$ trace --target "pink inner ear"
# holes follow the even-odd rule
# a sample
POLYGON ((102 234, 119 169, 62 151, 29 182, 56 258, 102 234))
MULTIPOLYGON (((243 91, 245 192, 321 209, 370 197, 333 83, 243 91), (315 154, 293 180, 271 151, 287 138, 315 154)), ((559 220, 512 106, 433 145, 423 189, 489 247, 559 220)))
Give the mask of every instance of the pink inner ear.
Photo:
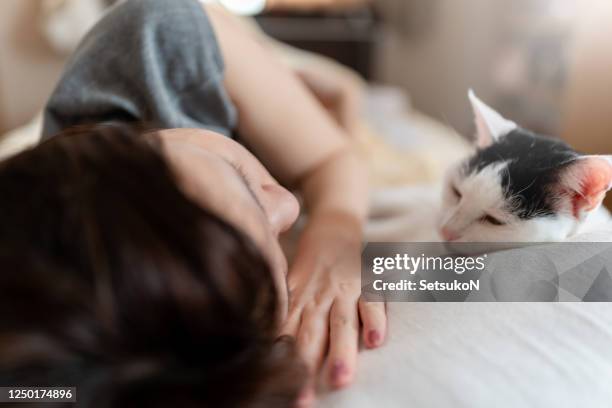
POLYGON ((493 143, 493 138, 481 114, 477 112, 475 121, 476 127, 476 143, 479 148, 483 149, 489 146, 493 143))
POLYGON ((594 210, 600 205, 604 198, 606 193, 610 188, 612 183, 612 167, 608 161, 601 158, 594 157, 582 159, 577 163, 575 171, 577 172, 571 176, 579 183, 572 189, 574 193, 572 199, 574 216, 578 218, 582 212, 594 210))

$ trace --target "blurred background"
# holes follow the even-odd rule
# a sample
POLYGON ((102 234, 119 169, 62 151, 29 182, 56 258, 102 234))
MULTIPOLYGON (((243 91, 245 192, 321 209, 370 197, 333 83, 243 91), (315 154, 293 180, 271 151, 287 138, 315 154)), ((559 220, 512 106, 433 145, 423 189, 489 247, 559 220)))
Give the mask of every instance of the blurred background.
MULTIPOLYGON (((486 101, 520 124, 545 133, 561 135, 578 149, 588 152, 612 153, 612 103, 608 95, 612 87, 612 2, 608 0, 372 0, 349 10, 320 12, 277 12, 258 17, 258 23, 269 35, 298 47, 327 55, 354 69, 372 83, 386 85, 403 92, 411 107, 465 135, 472 133, 472 119, 465 93, 470 86, 486 101)), ((82 30, 83 22, 95 19, 112 0, 1 0, 0 11, 0 133, 27 123, 40 110, 59 76, 75 32, 82 30), (84 17, 76 22, 67 16, 71 13, 84 17)))

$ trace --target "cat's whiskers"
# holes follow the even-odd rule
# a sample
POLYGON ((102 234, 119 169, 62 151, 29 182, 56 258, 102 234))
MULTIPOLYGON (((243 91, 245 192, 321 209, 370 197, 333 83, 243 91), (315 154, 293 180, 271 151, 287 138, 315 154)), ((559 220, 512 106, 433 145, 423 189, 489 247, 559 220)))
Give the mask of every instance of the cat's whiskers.
MULTIPOLYGON (((563 240, 575 233, 585 221, 587 215, 599 208, 606 191, 612 187, 612 156, 585 156, 578 153, 561 140, 536 134, 504 118, 470 92, 469 96, 474 109, 476 126, 475 152, 447 174, 448 192, 452 188, 458 189, 454 200, 446 196, 441 217, 448 229, 461 233, 462 240, 498 241, 504 239, 510 242, 521 241, 548 241, 563 240), (504 223, 474 221, 482 220, 483 216, 494 217, 504 223)), ((446 125, 457 134, 442 113, 446 125)))
POLYGON ((535 183, 538 179, 538 177, 535 177, 532 182, 524 188, 515 193, 516 196, 520 195, 520 194, 528 189, 535 184, 535 183))

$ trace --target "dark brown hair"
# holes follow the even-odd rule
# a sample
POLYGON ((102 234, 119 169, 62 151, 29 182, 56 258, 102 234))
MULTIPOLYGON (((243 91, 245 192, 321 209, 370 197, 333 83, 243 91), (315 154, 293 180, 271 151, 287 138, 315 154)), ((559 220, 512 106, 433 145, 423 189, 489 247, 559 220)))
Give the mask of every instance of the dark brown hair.
POLYGON ((77 407, 291 407, 303 382, 304 370, 290 341, 277 341, 277 292, 267 263, 247 237, 213 214, 193 203, 182 193, 155 137, 118 125, 100 125, 67 131, 5 162, 0 163, 0 386, 77 386, 77 407))

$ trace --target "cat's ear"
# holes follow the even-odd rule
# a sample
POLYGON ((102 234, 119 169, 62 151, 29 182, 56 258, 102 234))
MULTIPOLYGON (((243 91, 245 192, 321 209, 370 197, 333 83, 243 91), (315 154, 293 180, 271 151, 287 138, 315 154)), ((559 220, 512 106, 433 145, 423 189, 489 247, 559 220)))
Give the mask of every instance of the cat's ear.
POLYGON ((591 155, 589 156, 582 156, 566 167, 562 172, 559 181, 561 199, 565 201, 565 207, 572 212, 573 216, 581 220, 585 215, 598 208, 601 204, 608 190, 612 189, 612 156, 603 156, 591 155))
POLYGON ((513 122, 504 118, 497 112, 479 99, 475 94, 471 88, 468 92, 468 97, 471 103, 475 117, 476 131, 476 143, 479 148, 484 148, 490 145, 503 136, 517 128, 517 125, 513 122))

